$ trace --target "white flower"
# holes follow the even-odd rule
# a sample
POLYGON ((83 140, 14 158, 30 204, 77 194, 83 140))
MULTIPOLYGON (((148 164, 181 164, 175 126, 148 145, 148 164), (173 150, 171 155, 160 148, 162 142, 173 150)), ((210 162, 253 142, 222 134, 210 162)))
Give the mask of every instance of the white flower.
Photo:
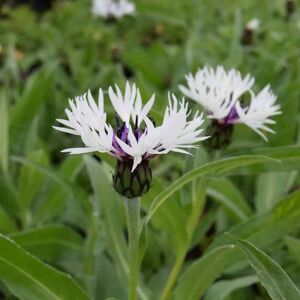
POLYGON ((252 19, 246 23, 246 29, 253 31, 255 31, 259 29, 260 25, 260 20, 256 18, 254 18, 252 19))
POLYGON ((65 110, 68 120, 57 119, 57 121, 66 127, 53 127, 62 132, 81 136, 85 147, 66 149, 62 151, 76 154, 87 153, 96 151, 101 152, 106 152, 122 161, 133 161, 132 171, 144 160, 149 160, 157 155, 165 154, 171 151, 185 153, 189 153, 184 149, 195 147, 194 144, 207 138, 200 135, 204 129, 200 128, 203 123, 202 115, 196 114, 192 120, 187 120, 190 113, 188 109, 188 104, 183 100, 179 103, 174 95, 169 96, 169 104, 165 112, 162 124, 159 126, 155 126, 148 116, 148 114, 154 102, 154 97, 153 95, 143 107, 141 96, 134 83, 131 87, 127 82, 124 95, 122 93, 120 89, 116 86, 115 91, 110 87, 108 93, 111 102, 116 112, 116 126, 112 127, 107 121, 104 109, 104 98, 102 89, 99 90, 98 104, 97 105, 89 91, 82 96, 75 98, 75 102, 69 99, 70 109, 65 110))
POLYGON ((281 114, 280 105, 275 105, 276 97, 268 85, 256 96, 252 90, 254 79, 249 73, 243 78, 239 71, 232 69, 227 72, 222 66, 218 66, 216 70, 212 68, 206 67, 197 71, 195 75, 190 74, 186 76, 187 82, 187 87, 180 85, 179 87, 182 93, 202 105, 208 114, 208 118, 217 119, 219 124, 229 125, 227 124, 243 123, 251 128, 261 135, 265 140, 267 139, 263 131, 274 132, 266 125, 275 123, 270 117, 281 114), (250 94, 250 103, 248 107, 241 104, 242 96, 247 93, 250 94))
POLYGON ((109 17, 120 18, 126 15, 132 14, 135 10, 135 5, 127 0, 93 0, 92 9, 92 13, 97 16, 101 16, 106 18, 109 17))

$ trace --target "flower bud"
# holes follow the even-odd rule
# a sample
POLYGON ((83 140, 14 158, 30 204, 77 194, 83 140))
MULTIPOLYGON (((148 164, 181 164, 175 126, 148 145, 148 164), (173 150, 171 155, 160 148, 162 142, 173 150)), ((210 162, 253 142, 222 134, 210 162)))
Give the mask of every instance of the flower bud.
POLYGON ((258 30, 260 26, 260 22, 257 18, 253 18, 245 25, 241 40, 241 43, 244 45, 252 45, 253 43, 254 33, 258 30))
POLYGON ((295 10, 295 1, 293 0, 286 0, 286 14, 288 19, 291 16, 295 10))
POLYGON ((233 132, 233 124, 224 124, 220 123, 216 120, 215 120, 208 126, 206 134, 211 137, 207 140, 206 139, 205 144, 211 149, 218 150, 226 147, 231 143, 231 139, 233 132))
POLYGON ((113 183, 114 187, 117 192, 125 197, 130 198, 140 197, 150 189, 152 178, 152 174, 151 169, 149 165, 149 160, 144 160, 135 168, 132 173, 133 160, 127 160, 125 161, 118 161, 115 169, 115 173, 113 177, 113 183))

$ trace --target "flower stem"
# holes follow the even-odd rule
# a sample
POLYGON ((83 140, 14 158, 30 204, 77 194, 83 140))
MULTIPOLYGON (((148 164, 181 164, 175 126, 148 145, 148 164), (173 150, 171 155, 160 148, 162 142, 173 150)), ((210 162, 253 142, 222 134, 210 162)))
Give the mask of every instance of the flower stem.
POLYGON ((126 198, 126 209, 127 221, 129 244, 129 270, 128 285, 129 289, 128 294, 128 300, 137 300, 138 272, 139 274, 139 228, 140 206, 140 198, 132 198, 130 199, 126 198))
POLYGON ((187 229, 188 239, 187 243, 177 255, 175 262, 170 273, 166 284, 162 293, 161 300, 169 300, 172 289, 175 284, 185 258, 186 254, 188 251, 196 226, 197 226, 199 217, 202 213, 205 201, 206 188, 204 186, 201 182, 202 189, 197 198, 195 203, 193 204, 193 208, 190 216, 187 222, 187 229))
POLYGON ((170 273, 166 284, 163 291, 161 298, 161 300, 165 300, 169 299, 171 291, 177 279, 179 273, 183 264, 186 253, 186 249, 182 250, 177 256, 174 264, 170 273))

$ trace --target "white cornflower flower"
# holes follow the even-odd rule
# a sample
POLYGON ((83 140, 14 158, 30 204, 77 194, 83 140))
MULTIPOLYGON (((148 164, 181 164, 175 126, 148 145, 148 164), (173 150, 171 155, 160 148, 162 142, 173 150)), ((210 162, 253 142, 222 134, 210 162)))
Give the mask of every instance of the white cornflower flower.
POLYGON ((182 93, 202 105, 208 114, 208 118, 216 120, 218 126, 230 126, 236 123, 243 123, 251 128, 267 140, 264 131, 273 132, 267 125, 276 123, 270 118, 281 113, 279 104, 275 104, 276 98, 268 85, 259 93, 256 96, 252 90, 254 82, 254 78, 248 74, 243 78, 239 71, 232 69, 227 72, 221 65, 215 69, 208 67, 198 70, 194 77, 192 74, 186 75, 187 83, 187 87, 180 85, 179 87, 182 93), (250 94, 250 101, 249 105, 243 105, 243 96, 246 92, 250 94))
POLYGON ((92 13, 97 16, 100 16, 106 18, 110 17, 119 18, 123 17, 123 16, 132 14, 135 10, 135 5, 127 0, 93 0, 92 9, 92 13))
MULTIPOLYGON (((143 168, 144 178, 149 172, 148 161, 158 155, 167 153, 171 151, 177 152, 186 153, 186 148, 193 148, 195 143, 205 140, 207 137, 201 136, 202 131, 203 117, 197 113, 191 120, 187 120, 190 113, 188 109, 188 105, 183 99, 180 103, 174 95, 169 95, 169 104, 166 109, 161 126, 155 126, 153 122, 148 116, 154 102, 154 97, 153 95, 143 107, 141 96, 139 91, 133 83, 132 87, 127 81, 124 96, 118 86, 109 88, 108 94, 115 111, 116 126, 113 126, 107 122, 107 118, 104 108, 104 97, 102 89, 99 90, 98 104, 95 103, 90 91, 81 96, 69 101, 70 109, 66 109, 67 120, 58 119, 57 121, 66 127, 53 127, 56 129, 63 132, 80 136, 85 147, 66 149, 62 151, 74 154, 79 154, 93 152, 105 152, 117 158, 118 162, 117 173, 122 173, 130 167, 129 173, 135 173, 139 167, 143 168)), ((144 191, 149 189, 149 183, 146 188, 139 185, 139 191, 144 191)), ((131 191, 126 196, 130 197, 140 193, 131 191)), ((124 187, 122 182, 122 188, 116 188, 119 192, 123 194, 124 187)), ((118 178, 115 178, 115 187, 117 183, 118 178)))
POLYGON ((260 20, 256 18, 254 18, 252 19, 246 23, 246 24, 245 28, 248 30, 255 31, 259 29, 260 25, 260 20))

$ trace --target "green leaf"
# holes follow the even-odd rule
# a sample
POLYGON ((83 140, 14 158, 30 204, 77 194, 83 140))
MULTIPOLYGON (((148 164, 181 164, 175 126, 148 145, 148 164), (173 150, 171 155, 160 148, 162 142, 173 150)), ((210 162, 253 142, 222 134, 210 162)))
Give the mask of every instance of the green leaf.
MULTIPOLYGON (((22 165, 20 172, 19 185, 20 187, 19 192, 21 196, 20 198, 23 209, 26 210, 30 209, 32 203, 44 180, 45 176, 41 176, 39 172, 36 169, 29 165, 22 165)), ((27 159, 33 162, 43 165, 47 165, 48 161, 48 158, 45 152, 41 150, 31 151, 27 156, 27 159)))
POLYGON ((67 300, 71 299, 78 300, 88 300, 89 298, 85 292, 81 288, 71 277, 47 265, 24 250, 21 247, 11 240, 0 234, 0 278, 12 293, 17 297, 23 300, 67 300))
POLYGON ((55 225, 51 226, 47 226, 39 228, 27 230, 25 231, 12 234, 9 237, 22 247, 34 255, 44 260, 51 261, 56 261, 65 258, 70 259, 70 257, 75 255, 77 256, 82 254, 83 242, 82 238, 76 233, 71 229, 65 226, 59 225, 55 225))
POLYGON ((197 226, 192 238, 191 244, 191 248, 195 247, 196 246, 200 243, 202 239, 211 227, 216 220, 218 210, 212 209, 214 210, 211 210, 202 216, 202 219, 199 225, 197 226))
POLYGON ((249 262, 256 272, 262 284, 266 289, 268 293, 273 300, 300 300, 300 292, 284 270, 280 266, 280 265, 262 251, 249 242, 245 240, 237 239, 237 244, 248 259, 249 262))
POLYGON ((8 161, 9 141, 9 113, 7 100, 5 95, 4 94, 0 94, 0 142, 1 140, 0 147, 0 162, 3 172, 6 173, 8 172, 8 161))
POLYGON ((100 207, 103 211, 103 216, 105 220, 106 228, 108 234, 108 238, 111 245, 112 252, 116 259, 122 267, 126 275, 128 269, 128 265, 126 255, 127 251, 126 244, 123 234, 123 225, 121 221, 120 210, 118 207, 118 201, 119 195, 113 190, 112 183, 109 179, 110 175, 110 170, 106 164, 100 164, 92 158, 88 156, 84 157, 92 185, 97 197, 100 204, 100 207))
POLYGON ((2 172, 0 171, 0 201, 1 205, 8 214, 9 215, 16 218, 20 217, 21 208, 17 195, 17 191, 12 179, 9 175, 7 176, 1 174, 2 172))
POLYGON ((229 179, 223 178, 217 179, 211 181, 208 186, 208 195, 212 197, 215 201, 219 203, 235 217, 239 221, 243 221, 247 219, 253 212, 249 205, 240 192, 229 179))
POLYGON ((267 211, 274 207, 276 204, 289 190, 297 172, 278 172, 276 173, 264 173, 259 175, 257 179, 256 186, 255 205, 258 213, 262 213, 267 211))
MULTIPOLYGON (((186 216, 178 200, 173 197, 173 201, 167 201, 162 205, 153 218, 152 221, 152 225, 159 229, 169 233, 172 238, 173 244, 176 252, 181 250, 182 246, 186 244, 188 238, 186 228, 186 216)), ((164 190, 166 184, 163 184, 163 180, 159 180, 154 177, 153 180, 153 187, 142 198, 141 203, 146 210, 148 210, 153 200, 157 194, 164 190)))
POLYGON ((292 258, 300 265, 300 255, 299 257, 300 249, 300 240, 293 237, 286 237, 284 240, 287 246, 292 258))
POLYGON ((8 233, 16 231, 17 229, 16 223, 14 219, 11 216, 10 217, 2 206, 0 206, 0 231, 3 233, 8 233))
POLYGON ((250 276, 246 276, 229 280, 223 280, 219 281, 212 286, 205 295, 204 300, 223 300, 234 291, 241 288, 246 287, 247 287, 258 282, 258 277, 255 275, 248 275, 250 276))
POLYGON ((15 156, 12 156, 11 159, 16 162, 20 163, 24 165, 32 168, 51 179, 61 187, 66 193, 68 195, 72 198, 74 197, 75 198, 74 192, 72 188, 72 186, 65 177, 61 175, 58 171, 53 168, 49 166, 42 165, 24 158, 15 156))
MULTIPOLYGON (((289 233, 296 232, 300 227, 299 219, 300 217, 300 190, 286 197, 269 212, 251 217, 246 221, 237 225, 228 231, 230 234, 239 238, 246 239, 254 243, 263 249, 270 246, 284 236, 288 235, 289 233)), ((231 243, 231 241, 227 235, 222 235, 217 237, 210 247, 210 249, 226 244, 231 243)))
POLYGON ((231 174, 241 174, 246 175, 253 174, 257 174, 265 172, 281 172, 286 171, 299 170, 300 166, 300 146, 288 146, 284 147, 277 147, 271 148, 253 149, 250 153, 254 155, 261 155, 269 157, 275 160, 264 161, 263 163, 251 164, 235 170, 231 174), (277 163, 276 160, 280 160, 280 163, 277 163))
POLYGON ((140 12, 142 12, 144 16, 145 15, 150 17, 155 20, 160 21, 162 21, 175 27, 176 29, 176 26, 180 27, 184 27, 185 23, 183 19, 182 18, 182 11, 180 11, 181 6, 179 3, 175 3, 174 1, 167 0, 162 3, 163 2, 157 2, 153 1, 149 2, 139 1, 139 5, 138 7, 140 12))
MULTIPOLYGON (((300 226, 299 220, 300 216, 300 192, 296 192, 293 194, 288 196, 282 201, 271 211, 262 215, 252 217, 242 223, 237 225, 228 231, 230 235, 235 236, 239 238, 246 239, 254 243, 262 249, 266 249, 278 242, 282 237, 299 230, 300 226)), ((233 254, 231 253, 224 258, 228 263, 231 269, 225 271, 235 271, 245 267, 245 258, 236 250, 233 254)), ((226 233, 217 237, 207 250, 208 253, 221 246, 227 245, 232 243, 232 240, 226 233)))
MULTIPOLYGON (((70 179, 63 171, 59 171, 55 169, 51 166, 47 166, 39 164, 35 162, 23 158, 21 157, 13 156, 10 158, 14 161, 22 164, 32 168, 39 173, 46 176, 59 186, 64 193, 63 202, 62 204, 67 204, 69 208, 69 206, 73 206, 77 208, 77 213, 81 215, 84 219, 86 216, 82 214, 82 209, 88 209, 88 203, 85 198, 83 200, 81 190, 79 186, 73 184, 69 181, 70 179), (65 201, 68 199, 70 201, 65 201)), ((49 209, 45 214, 49 213, 49 209)), ((61 205, 58 209, 61 210, 61 205)), ((1 176, 0 178, 0 184, 1 182, 1 176)), ((36 218, 36 215, 32 216, 36 218)), ((85 220, 80 220, 83 221, 85 220)), ((77 224, 80 225, 82 224, 77 224)))
POLYGON ((179 279, 178 284, 174 292, 175 300, 197 300, 201 298, 207 289, 212 283, 222 272, 228 266, 228 262, 225 258, 233 252, 235 247, 232 245, 228 245, 226 246, 218 247, 209 253, 205 255, 193 263, 192 265, 188 267, 179 279))
POLYGON ((210 174, 215 175, 219 175, 227 171, 240 167, 261 162, 269 161, 269 158, 264 156, 240 156, 238 157, 229 158, 206 164, 187 173, 175 181, 171 184, 155 198, 148 214, 147 219, 147 223, 151 219, 154 214, 165 201, 184 185, 201 176, 204 176, 210 174))
POLYGON ((26 138, 29 127, 32 122, 38 115, 38 113, 49 92, 49 87, 52 83, 54 79, 53 72, 51 71, 42 69, 33 76, 30 79, 27 85, 24 93, 12 109, 10 122, 11 138, 14 142, 12 145, 15 150, 23 150, 20 148, 25 142, 26 138))

